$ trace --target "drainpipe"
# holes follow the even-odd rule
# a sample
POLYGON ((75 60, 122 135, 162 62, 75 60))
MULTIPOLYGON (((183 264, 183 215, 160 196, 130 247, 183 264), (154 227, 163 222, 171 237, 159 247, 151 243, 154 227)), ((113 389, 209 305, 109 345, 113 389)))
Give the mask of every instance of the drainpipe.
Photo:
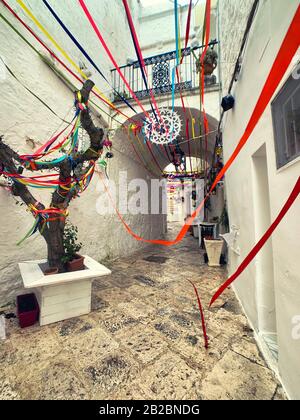
MULTIPOLYGON (((222 100, 222 86, 223 88, 222 81, 222 72, 221 65, 222 61, 221 38, 220 13, 220 0, 218 0, 217 5, 217 32, 218 46, 219 64, 218 68, 219 86, 219 104, 221 104, 222 100)), ((221 105, 219 109, 220 113, 220 117, 219 120, 221 120, 221 113, 222 115, 221 109, 221 105)))

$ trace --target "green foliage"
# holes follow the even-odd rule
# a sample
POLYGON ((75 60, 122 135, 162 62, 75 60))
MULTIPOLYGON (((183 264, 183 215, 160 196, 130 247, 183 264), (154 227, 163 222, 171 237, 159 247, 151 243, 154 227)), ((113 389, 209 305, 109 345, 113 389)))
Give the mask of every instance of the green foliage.
POLYGON ((230 228, 230 224, 229 219, 227 208, 227 203, 225 202, 224 208, 222 214, 220 218, 220 223, 223 225, 227 232, 229 232, 230 228))
POLYGON ((123 92, 119 92, 114 94, 114 100, 112 101, 116 102, 121 100, 120 96, 124 98, 125 99, 130 99, 130 97, 128 93, 124 90, 123 92))
POLYGON ((64 246, 65 254, 62 258, 62 263, 67 263, 74 260, 76 256, 76 254, 80 251, 82 247, 82 243, 78 243, 78 228, 70 223, 69 223, 65 225, 64 234, 64 246))

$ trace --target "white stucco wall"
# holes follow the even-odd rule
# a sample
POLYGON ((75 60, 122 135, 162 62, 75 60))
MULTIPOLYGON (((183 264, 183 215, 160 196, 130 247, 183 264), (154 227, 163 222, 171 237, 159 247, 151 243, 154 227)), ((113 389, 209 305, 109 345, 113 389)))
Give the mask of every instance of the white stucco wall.
MULTIPOLYGON (((44 107, 6 72, 1 68, 0 82, 2 101, 0 111, 1 129, 0 134, 5 134, 5 141, 22 153, 29 153, 33 150, 26 143, 27 138, 33 139, 38 147, 43 143, 61 126, 61 121, 44 107)), ((32 216, 22 207, 17 206, 8 192, 0 187, 0 220, 1 224, 0 237, 0 307, 13 299, 20 290, 21 283, 17 265, 19 261, 46 257, 46 248, 43 240, 38 235, 17 248, 16 243, 27 233, 33 222, 32 216)), ((0 30, 1 57, 24 83, 44 100, 61 116, 69 120, 72 116, 73 93, 54 73, 5 23, 1 21, 0 30)), ((97 177, 86 192, 81 198, 74 201, 70 208, 70 220, 79 226, 80 239, 84 244, 83 252, 101 261, 130 253, 144 245, 130 237, 115 215, 101 216, 96 213, 96 201, 101 196, 97 189, 97 177)), ((88 5, 104 36, 119 64, 123 64, 132 52, 129 32, 121 2, 105 0, 101 0, 101 8, 98 1, 89 1, 88 5)), ((111 64, 108 60, 98 40, 80 8, 74 6, 73 0, 64 1, 52 0, 51 4, 67 25, 107 76, 110 77, 111 64)), ((115 157, 109 164, 108 173, 111 180, 118 181, 119 171, 128 171, 128 180, 139 178, 149 181, 148 174, 138 161, 124 135, 120 131, 114 140, 115 157)), ((83 61, 92 72, 92 78, 100 89, 107 91, 111 90, 93 70, 54 20, 41 1, 30 0, 25 2, 46 28, 56 39, 76 62, 83 61)), ((161 236, 163 229, 163 218, 159 216, 130 216, 125 218, 135 232, 145 237, 155 239, 161 236)), ((0 3, 0 12, 16 26, 19 31, 43 53, 42 48, 0 3)), ((15 0, 8 2, 20 16, 50 45, 43 35, 23 13, 15 0)), ((138 1, 131 1, 135 17, 139 14, 138 1)), ((38 200, 44 201, 44 194, 34 190, 38 200)), ((94 98, 99 105, 103 106, 100 101, 94 98)), ((79 89, 78 84, 68 76, 79 89)))
MULTIPOLYGON (((140 22, 141 31, 140 36, 141 44, 146 57, 171 51, 176 50, 175 39, 174 5, 168 0, 162 0, 161 2, 152 4, 141 9, 140 22)), ((205 0, 201 0, 194 6, 191 20, 190 41, 198 41, 200 46, 202 43, 202 31, 204 20, 205 4, 205 0)), ((188 4, 182 6, 178 9, 182 49, 184 47, 186 32, 186 27, 188 12, 188 4)), ((216 23, 216 12, 217 0, 213 0, 211 4, 212 5, 211 26, 211 39, 217 38, 216 23)))
POLYGON ((218 11, 219 17, 220 39, 220 54, 222 86, 223 94, 226 95, 229 87, 235 66, 239 53, 247 22, 254 0, 239 0, 224 2, 223 0, 219 0, 218 11))
MULTIPOLYGON (((292 319, 300 313, 299 270, 299 222, 300 200, 298 199, 274 234, 266 249, 255 260, 235 283, 235 289, 244 307, 247 314, 257 333, 266 332, 264 323, 268 322, 267 318, 260 319, 266 308, 262 307, 262 287, 267 287, 269 294, 265 297, 270 299, 272 291, 268 282, 275 282, 275 326, 278 335, 279 355, 278 370, 284 386, 289 396, 294 399, 300 399, 300 340, 292 339, 292 319), (265 253, 272 250, 272 267, 265 265, 260 269, 265 253)), ((272 123, 271 106, 268 107, 245 147, 227 174, 226 178, 230 223, 240 229, 238 244, 241 250, 240 257, 230 251, 230 259, 229 272, 233 273, 262 235, 258 235, 261 227, 265 222, 257 207, 261 205, 265 214, 267 204, 267 194, 261 196, 255 178, 257 174, 253 158, 264 144, 266 149, 268 185, 270 200, 270 221, 274 221, 287 199, 300 173, 300 163, 299 159, 278 171, 276 165, 273 128, 272 123)), ((242 71, 233 91, 236 101, 235 109, 227 113, 223 125, 225 162, 227 161, 244 131, 281 44, 299 4, 299 0, 290 0, 286 3, 279 0, 267 0, 261 3, 253 26, 242 65, 242 71)), ((222 29, 221 45, 224 87, 225 91, 231 77, 241 38, 241 22, 245 22, 253 1, 220 0, 220 22, 222 29)), ((280 87, 291 76, 292 64, 280 87)), ((260 179, 260 183, 265 183, 266 179, 260 179)))

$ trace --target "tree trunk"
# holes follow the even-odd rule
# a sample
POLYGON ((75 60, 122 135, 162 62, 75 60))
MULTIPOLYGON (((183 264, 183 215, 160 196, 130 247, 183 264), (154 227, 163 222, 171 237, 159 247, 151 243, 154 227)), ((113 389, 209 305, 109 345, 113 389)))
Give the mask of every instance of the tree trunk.
POLYGON ((65 255, 63 242, 64 234, 64 230, 65 222, 61 221, 54 221, 49 224, 49 229, 47 233, 44 237, 46 241, 48 249, 48 260, 49 268, 58 268, 60 273, 65 272, 65 265, 62 261, 63 256, 65 255))
MULTIPOLYGON (((58 268, 59 272, 65 272, 65 265, 61 260, 65 256, 64 243, 65 214, 62 216, 61 211, 66 211, 71 201, 80 191, 79 187, 73 189, 66 195, 66 190, 72 185, 72 174, 76 168, 85 172, 84 164, 87 162, 96 162, 100 157, 103 150, 103 141, 104 133, 102 129, 95 126, 92 120, 88 106, 81 111, 81 124, 83 129, 88 133, 91 142, 91 146, 86 152, 78 155, 75 151, 72 155, 72 162, 66 155, 66 159, 58 163, 47 162, 40 165, 36 161, 34 166, 25 169, 33 171, 59 169, 59 179, 64 189, 59 186, 52 196, 51 208, 58 209, 59 213, 50 215, 54 218, 62 218, 59 220, 53 220, 46 224, 42 224, 39 229, 47 244, 48 250, 48 260, 49 268, 58 268)), ((18 165, 24 166, 24 161, 21 156, 10 147, 3 142, 3 136, 0 136, 0 172, 4 170, 10 174, 18 174, 18 165)), ((35 208, 38 210, 46 210, 45 206, 37 201, 30 191, 27 186, 13 180, 12 193, 20 198, 30 209, 35 208)), ((83 103, 87 105, 89 98, 90 93, 95 84, 90 80, 86 80, 80 92, 83 103)), ((76 106, 79 110, 77 99, 76 95, 76 106)))

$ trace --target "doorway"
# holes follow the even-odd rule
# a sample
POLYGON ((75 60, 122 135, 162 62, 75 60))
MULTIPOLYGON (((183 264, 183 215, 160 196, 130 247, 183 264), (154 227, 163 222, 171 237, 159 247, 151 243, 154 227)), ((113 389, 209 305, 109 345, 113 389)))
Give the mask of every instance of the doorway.
MULTIPOLYGON (((265 343, 269 349, 274 360, 278 361, 277 327, 276 316, 275 290, 272 239, 270 239, 257 256, 256 265, 256 296, 259 332, 265 343)), ((255 237, 257 243, 271 225, 271 220, 270 199, 268 173, 268 164, 266 146, 265 144, 252 156, 253 162, 253 178, 254 200, 254 215, 255 237)))

